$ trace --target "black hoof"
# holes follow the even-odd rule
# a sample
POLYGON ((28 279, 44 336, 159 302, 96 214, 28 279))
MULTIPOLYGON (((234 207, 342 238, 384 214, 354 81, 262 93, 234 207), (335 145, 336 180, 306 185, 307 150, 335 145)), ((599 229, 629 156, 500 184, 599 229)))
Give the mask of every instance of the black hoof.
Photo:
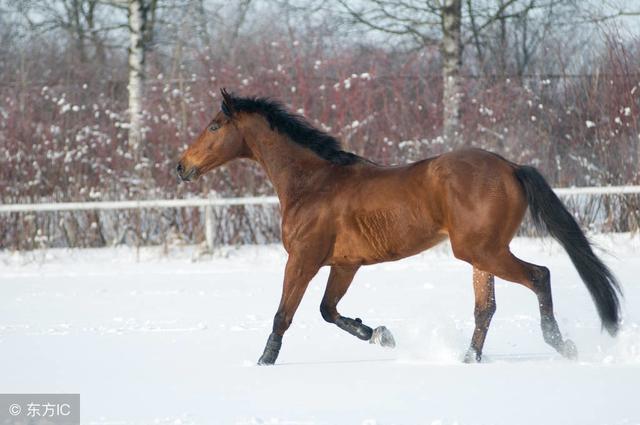
POLYGON ((279 353, 282 343, 282 336, 272 333, 269 337, 263 353, 258 361, 258 365, 273 365, 278 357, 279 353))
POLYGON ((473 348, 469 348, 464 357, 463 362, 467 364, 480 363, 482 355, 473 348))
POLYGON ((257 365, 258 364, 260 366, 267 366, 272 365, 275 363, 276 357, 268 356, 264 354, 263 354, 258 361, 257 365))

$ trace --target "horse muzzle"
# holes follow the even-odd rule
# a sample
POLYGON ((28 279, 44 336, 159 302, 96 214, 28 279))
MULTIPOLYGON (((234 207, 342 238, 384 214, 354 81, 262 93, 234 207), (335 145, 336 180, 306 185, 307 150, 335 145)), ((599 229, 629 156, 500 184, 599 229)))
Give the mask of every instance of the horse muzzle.
POLYGON ((177 165, 176 169, 178 176, 183 182, 187 182, 195 180, 198 176, 198 167, 193 167, 187 168, 181 162, 177 165))

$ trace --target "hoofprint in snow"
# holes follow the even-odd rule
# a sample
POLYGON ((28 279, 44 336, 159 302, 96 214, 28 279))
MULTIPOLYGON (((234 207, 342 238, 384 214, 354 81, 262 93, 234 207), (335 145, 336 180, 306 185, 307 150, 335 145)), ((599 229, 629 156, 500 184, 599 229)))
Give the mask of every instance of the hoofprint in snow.
POLYGON ((453 258, 446 244, 409 259, 362 268, 339 308, 346 316, 361 317, 371 326, 385 325, 393 331, 398 346, 394 351, 360 341, 321 319, 318 309, 329 270, 323 269, 312 282, 287 335, 276 367, 259 367, 255 365, 265 343, 280 296, 285 253, 280 246, 224 248, 211 257, 198 258, 195 248, 141 249, 52 250, 26 253, 0 252, 0 393, 81 393, 83 424, 455 424, 639 424, 640 412, 637 401, 640 378, 640 236, 612 235, 594 237, 601 256, 617 275, 625 290, 624 321, 619 338, 613 339, 603 333, 593 303, 565 253, 551 240, 516 238, 511 247, 518 257, 550 267, 556 314, 562 331, 578 345, 579 361, 564 360, 542 341, 535 296, 520 285, 497 280, 497 311, 486 341, 484 363, 471 365, 461 363, 473 330, 473 295, 470 266, 453 258))

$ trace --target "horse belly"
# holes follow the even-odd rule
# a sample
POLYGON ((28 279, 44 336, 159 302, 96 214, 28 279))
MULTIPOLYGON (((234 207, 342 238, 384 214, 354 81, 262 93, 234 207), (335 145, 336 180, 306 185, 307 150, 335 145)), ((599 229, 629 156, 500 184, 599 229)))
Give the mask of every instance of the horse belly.
POLYGON ((391 212, 374 211, 368 213, 355 216, 349 226, 340 226, 336 236, 331 263, 336 264, 363 264, 363 265, 396 260, 419 253, 433 246, 447 238, 447 234, 435 226, 431 226, 426 223, 418 223, 411 220, 402 219, 391 212))

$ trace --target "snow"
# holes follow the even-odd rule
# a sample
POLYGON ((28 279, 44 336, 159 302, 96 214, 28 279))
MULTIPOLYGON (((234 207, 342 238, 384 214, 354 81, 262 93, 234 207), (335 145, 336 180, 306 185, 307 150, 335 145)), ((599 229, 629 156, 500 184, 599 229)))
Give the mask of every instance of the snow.
POLYGON ((511 247, 518 257, 550 267, 556 312, 563 335, 573 339, 580 353, 578 362, 563 359, 542 341, 535 297, 522 286, 497 280, 497 310, 487 339, 484 364, 470 365, 460 363, 473 331, 473 296, 470 266, 453 258, 446 244, 410 259, 362 268, 339 308, 347 316, 360 317, 371 326, 386 325, 393 332, 398 346, 393 351, 362 342, 322 320, 318 309, 328 272, 324 268, 312 282, 285 339, 276 367, 255 366, 268 335, 279 298, 285 254, 279 246, 223 248, 210 257, 201 257, 194 247, 133 249, 53 250, 24 253, 0 252, 0 393, 76 392, 81 394, 83 424, 483 424, 640 424, 640 409, 636 403, 640 379, 640 289, 637 279, 640 269, 640 236, 612 235, 594 238, 606 252, 598 251, 623 283, 625 294, 623 330, 615 340, 602 333, 592 301, 565 253, 556 244, 546 239, 516 239, 511 247))

